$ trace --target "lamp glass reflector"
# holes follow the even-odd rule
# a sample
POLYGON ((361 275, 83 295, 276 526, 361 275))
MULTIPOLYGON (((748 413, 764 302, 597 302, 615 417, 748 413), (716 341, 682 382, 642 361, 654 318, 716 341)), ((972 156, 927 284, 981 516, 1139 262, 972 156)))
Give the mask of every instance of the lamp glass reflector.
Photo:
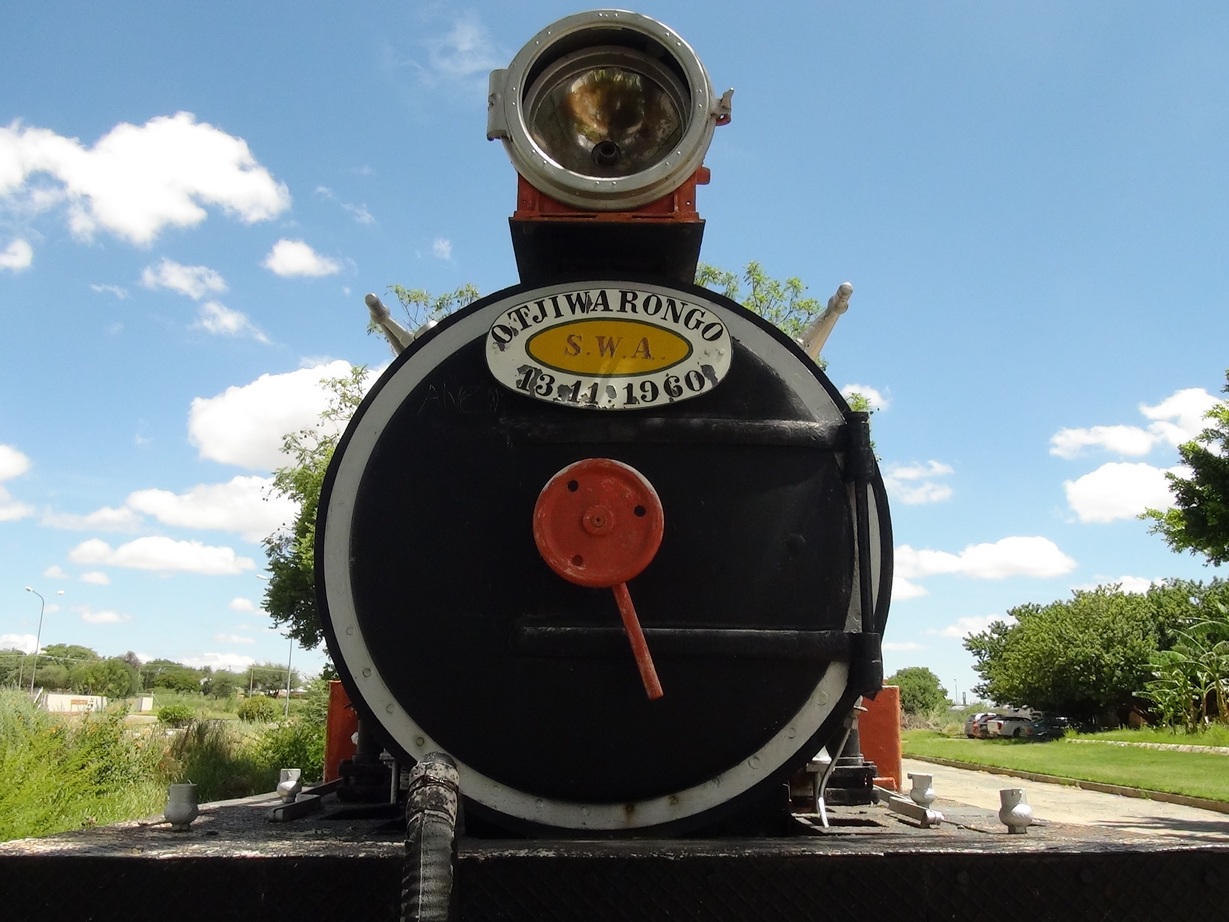
POLYGON ((603 56, 600 49, 592 49, 562 60, 542 74, 526 95, 525 110, 530 135, 543 152, 563 168, 586 177, 611 178, 629 176, 651 168, 672 154, 686 131, 687 95, 678 79, 658 63, 625 48, 603 56))

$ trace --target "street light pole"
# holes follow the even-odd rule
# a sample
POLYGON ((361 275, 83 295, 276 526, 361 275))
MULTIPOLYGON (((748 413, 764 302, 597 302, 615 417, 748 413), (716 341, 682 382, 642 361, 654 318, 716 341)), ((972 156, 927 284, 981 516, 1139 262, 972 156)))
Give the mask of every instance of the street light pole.
POLYGON ((287 676, 286 683, 286 699, 285 703, 284 716, 288 719, 289 711, 290 696, 291 688, 291 664, 294 642, 294 638, 290 639, 290 647, 288 653, 287 676))
MULTIPOLYGON (((39 597, 40 601, 40 613, 37 633, 36 636, 36 642, 30 687, 30 694, 33 695, 34 691, 38 655, 41 643, 41 631, 45 606, 45 601, 44 597, 30 586, 25 586, 26 591, 30 592, 39 597)), ((63 590, 57 590, 56 595, 63 595, 63 590)))

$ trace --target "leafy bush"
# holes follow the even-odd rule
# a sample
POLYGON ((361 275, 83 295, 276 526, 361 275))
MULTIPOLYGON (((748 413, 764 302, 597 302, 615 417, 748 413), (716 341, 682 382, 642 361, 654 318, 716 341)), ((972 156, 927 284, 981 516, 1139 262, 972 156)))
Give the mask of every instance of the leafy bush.
POLYGON ((323 779, 325 728, 323 724, 318 724, 302 718, 293 718, 288 721, 267 728, 256 745, 257 758, 260 762, 273 768, 301 768, 304 781, 318 781, 323 779))
POLYGON ((278 706, 272 699, 261 696, 244 699, 237 708, 238 717, 242 720, 252 722, 269 722, 277 719, 279 710, 278 706))
POLYGON ((238 699, 233 697, 219 699, 204 695, 200 691, 184 692, 171 689, 157 688, 152 691, 157 707, 176 705, 186 706, 193 711, 195 719, 227 719, 235 716, 238 699))
POLYGON ((1155 651, 1148 664, 1152 674, 1141 693, 1153 703, 1157 715, 1163 722, 1193 731, 1214 721, 1229 725, 1229 607, 1216 599, 1209 599, 1201 617, 1194 618, 1174 631, 1174 642, 1170 649, 1155 651))
MULTIPOLYGON (((275 791, 279 768, 301 767, 305 781, 322 778, 325 693, 311 686, 299 714, 286 721, 259 726, 227 720, 197 720, 202 708, 182 703, 165 704, 159 711, 160 724, 137 731, 125 726, 120 709, 100 714, 56 715, 39 710, 23 693, 0 689, 0 778, 0 840, 54 834, 88 825, 109 823, 159 814, 166 800, 167 783, 195 782, 202 803, 275 791), (163 727, 183 722, 183 730, 167 737, 163 727)), ((246 702, 273 719, 280 715, 277 703, 265 697, 246 702)))
POLYGON ((160 810, 167 791, 158 770, 163 751, 160 736, 134 735, 125 728, 119 709, 98 714, 51 715, 37 708, 27 696, 17 691, 0 690, 0 778, 0 840, 44 835, 151 814, 160 810))
POLYGON ((305 692, 298 713, 301 718, 311 723, 323 727, 327 720, 330 693, 330 683, 328 679, 322 678, 317 678, 308 682, 305 687, 305 692))
POLYGON ((901 709, 907 714, 928 716, 937 711, 945 711, 949 704, 946 689, 941 686, 939 678, 927 667, 907 667, 899 670, 884 680, 884 685, 894 685, 899 687, 901 709))
POLYGON ((169 783, 191 782, 198 786, 198 796, 201 802, 232 799, 275 790, 277 776, 276 769, 262 763, 255 755, 251 731, 244 731, 232 722, 213 720, 193 722, 173 740, 162 766, 163 773, 169 783))
POLYGON ((178 728, 184 727, 196 718, 196 713, 193 707, 183 704, 169 704, 160 708, 157 713, 158 720, 169 727, 178 728))

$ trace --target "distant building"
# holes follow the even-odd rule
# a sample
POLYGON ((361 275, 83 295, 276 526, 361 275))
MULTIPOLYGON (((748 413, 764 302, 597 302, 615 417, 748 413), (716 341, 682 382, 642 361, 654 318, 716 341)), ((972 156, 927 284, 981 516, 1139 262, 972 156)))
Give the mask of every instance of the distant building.
POLYGON ((44 709, 50 712, 63 713, 99 711, 104 710, 109 700, 104 696, 98 696, 71 694, 47 693, 42 696, 42 702, 44 709))

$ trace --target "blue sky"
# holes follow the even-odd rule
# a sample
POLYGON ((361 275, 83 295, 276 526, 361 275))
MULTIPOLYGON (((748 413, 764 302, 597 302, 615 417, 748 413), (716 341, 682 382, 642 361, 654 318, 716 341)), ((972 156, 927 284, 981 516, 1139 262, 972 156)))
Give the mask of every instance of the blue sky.
MULTIPOLYGON (((544 25, 581 8, 568 4, 338 2, 98 5, 49 1, 8 10, 0 45, 0 641, 32 650, 40 609, 27 584, 48 598, 42 640, 228 667, 285 658, 288 646, 261 611, 262 538, 286 516, 266 487, 282 433, 311 421, 322 403, 317 380, 337 363, 385 364, 388 348, 365 332, 364 294, 397 283, 441 292, 470 281, 487 293, 518 281, 505 221, 514 206, 515 174, 500 145, 485 141, 486 79, 544 25)), ((772 276, 800 276, 820 299, 849 279, 856 293, 825 351, 834 383, 877 397, 873 429, 892 499, 898 577, 887 637, 886 667, 930 666, 950 691, 967 692, 975 679, 959 638, 1019 604, 1066 598, 1074 587, 1218 575, 1194 557, 1174 555, 1134 516, 1166 501, 1163 475, 1224 383, 1229 349, 1229 8, 1219 3, 721 3, 646 2, 634 8, 676 28, 700 54, 718 91, 734 87, 733 123, 718 130, 707 158, 713 182, 700 190, 705 262, 733 269, 757 259, 772 276)), ((321 655, 296 651, 296 662, 311 669, 321 655)))

